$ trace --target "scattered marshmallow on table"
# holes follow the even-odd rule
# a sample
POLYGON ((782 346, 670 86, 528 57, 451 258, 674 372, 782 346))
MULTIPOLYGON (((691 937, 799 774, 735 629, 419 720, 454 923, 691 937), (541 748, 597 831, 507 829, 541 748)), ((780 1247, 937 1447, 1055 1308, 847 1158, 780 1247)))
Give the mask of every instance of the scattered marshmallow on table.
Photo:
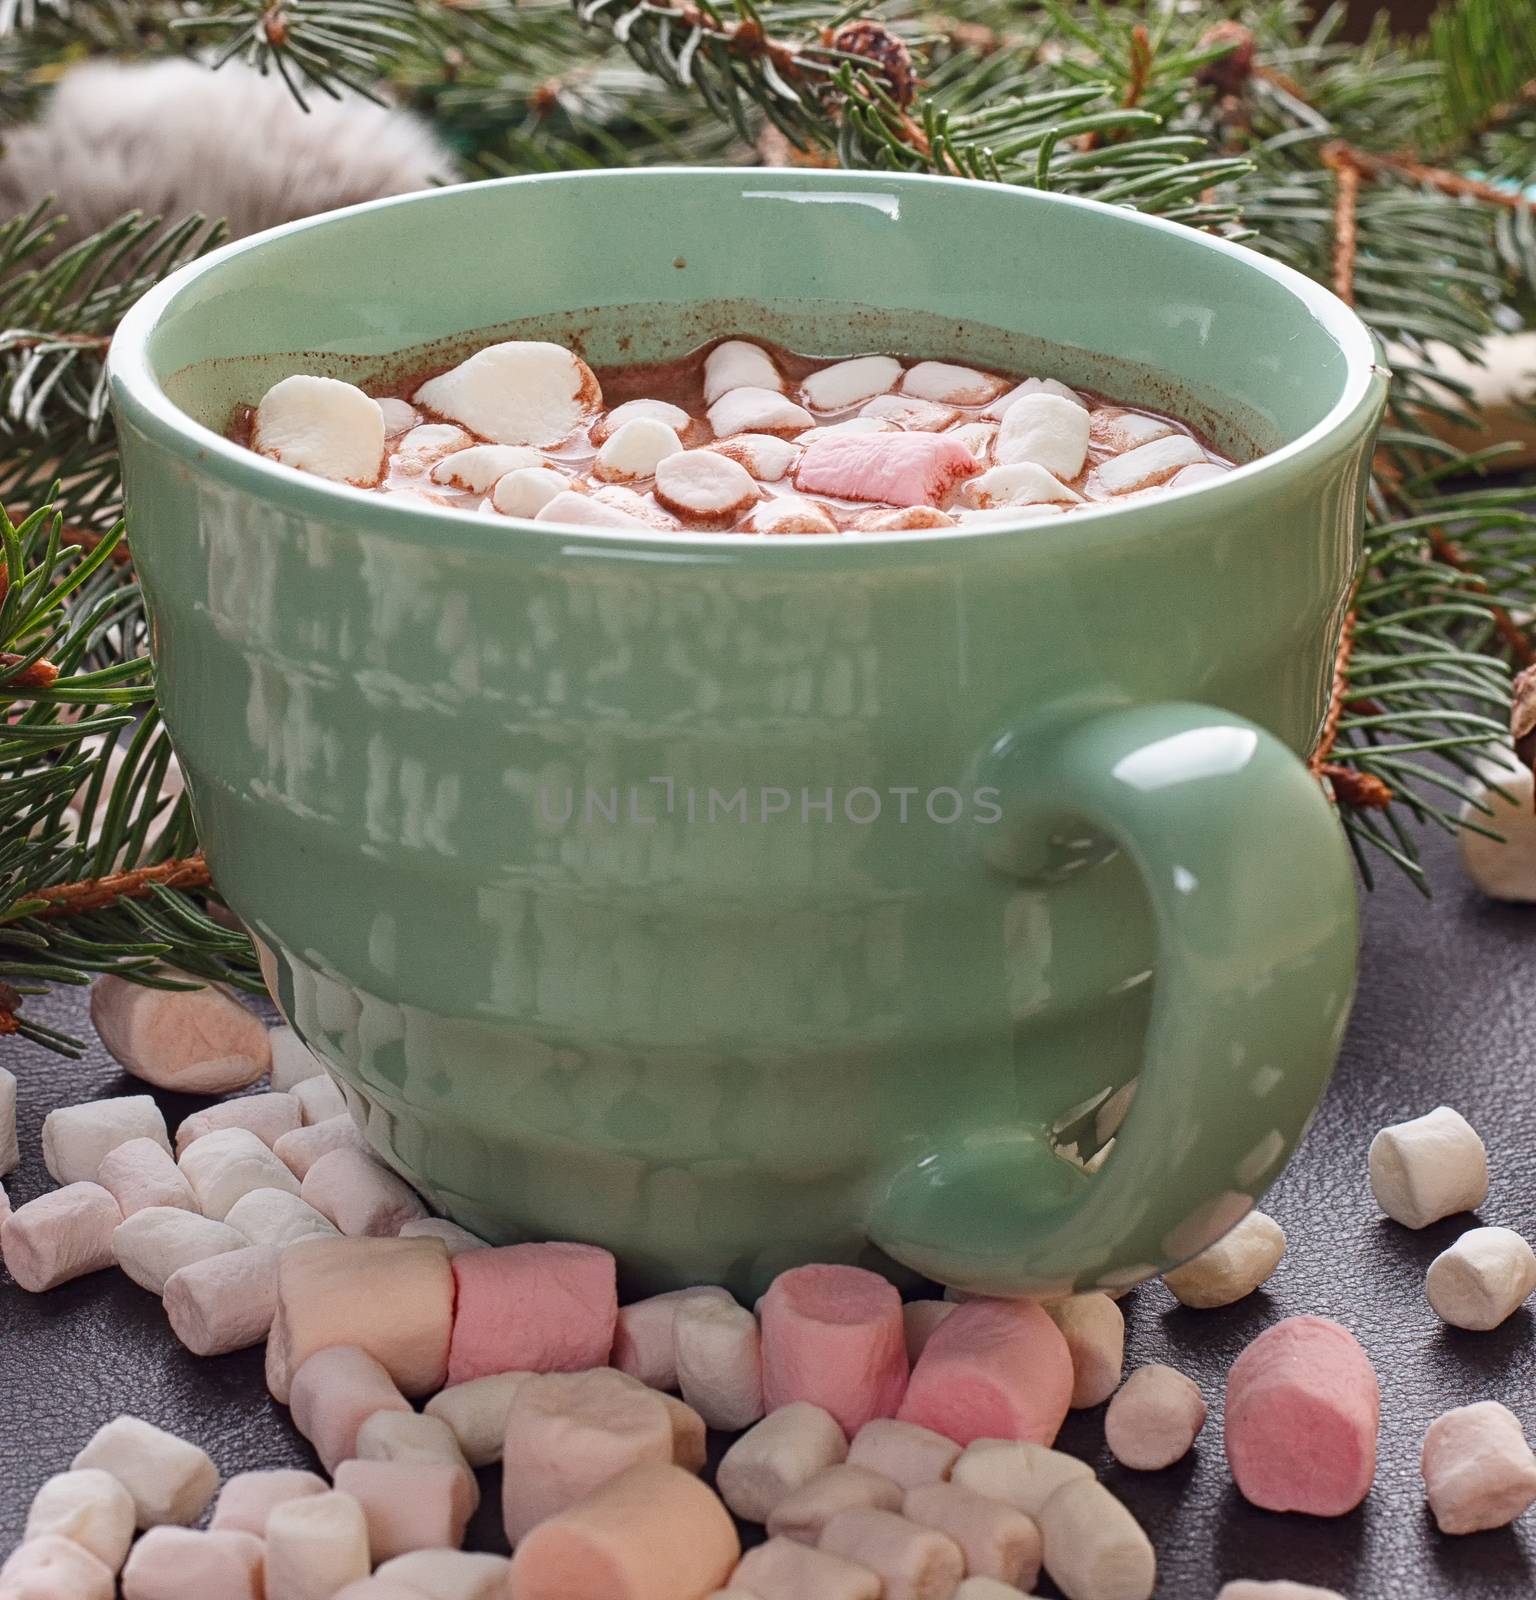
POLYGON ((451 1429, 441 1418, 421 1413, 386 1408, 367 1416, 357 1430, 354 1451, 356 1459, 363 1461, 426 1462, 452 1467, 459 1474, 466 1519, 480 1503, 479 1485, 451 1429))
POLYGON ((610 1367, 602 1370, 642 1391, 659 1399, 667 1412, 672 1434, 672 1457, 673 1463, 693 1472, 702 1471, 707 1459, 707 1428, 703 1417, 683 1400, 671 1394, 650 1389, 639 1381, 610 1367))
POLYGON ((892 1511, 877 1509, 852 1509, 836 1515, 824 1528, 817 1548, 841 1556, 875 1572, 881 1580, 883 1600, 949 1600, 964 1575, 964 1556, 959 1546, 944 1533, 906 1520, 892 1511))
POLYGON ((333 1472, 339 1463, 357 1455, 357 1435, 364 1422, 380 1412, 415 1414, 386 1369, 366 1351, 354 1346, 332 1346, 315 1352, 294 1371, 288 1400, 293 1425, 313 1446, 327 1472, 333 1472))
POLYGON ((770 1411, 795 1400, 807 1400, 829 1412, 850 1436, 872 1419, 894 1415, 903 1397, 909 1375, 900 1295, 886 1279, 865 1269, 836 1265, 810 1265, 781 1273, 774 1279, 761 1303, 764 1403, 770 1411))
POLYGON ((697 521, 724 523, 733 521, 757 501, 759 493, 755 480, 743 465, 720 452, 707 449, 671 453, 656 464, 654 490, 657 500, 670 511, 697 521))
POLYGON ((1241 1219, 1226 1235, 1179 1267, 1163 1274, 1163 1281, 1183 1306, 1207 1309, 1230 1305, 1250 1294, 1269 1280, 1287 1251, 1287 1239, 1281 1226, 1267 1215, 1254 1209, 1241 1219))
POLYGON ((1473 1331, 1490 1331, 1509 1318, 1536 1288, 1536 1255, 1526 1240, 1512 1229, 1494 1226, 1469 1229, 1431 1263, 1425 1278, 1426 1297, 1438 1317, 1449 1325, 1473 1331))
POLYGON ((204 1215, 220 1222, 241 1197, 256 1189, 273 1188, 292 1193, 299 1192, 299 1184, 282 1160, 247 1128, 229 1127, 205 1135, 189 1144, 177 1163, 192 1188, 204 1215))
POLYGON ((1041 391, 1020 396, 1004 413, 993 447, 993 458, 1000 467, 1028 461, 1042 467, 1063 482, 1077 476, 1083 468, 1089 440, 1089 414, 1081 406, 1052 393, 1041 391))
POLYGON ((377 484, 382 474, 386 424, 379 403, 354 385, 334 378, 293 374, 267 389, 256 408, 251 439, 253 450, 282 464, 336 481, 366 487, 377 484))
POLYGON ((112 1195, 125 1218, 145 1209, 156 1207, 173 1207, 192 1212, 199 1210, 196 1197, 176 1163, 163 1145, 153 1138, 134 1138, 108 1152, 101 1161, 96 1181, 112 1195))
POLYGON ((186 1526, 198 1520, 219 1488, 219 1474, 209 1456, 200 1448, 141 1419, 124 1415, 99 1428, 71 1463, 75 1469, 99 1468, 118 1478, 134 1501, 136 1525, 141 1531, 163 1524, 186 1526))
MULTIPOLYGON (((1112 493, 1123 493, 1159 482, 1181 467, 1205 462, 1206 456, 1200 445, 1188 434, 1174 433, 1100 461, 1095 469, 1101 485, 1112 493)), ((1009 420, 1005 418, 1003 426, 1005 431, 1009 420)))
POLYGON ((979 406, 995 400, 1008 386, 1006 382, 992 374, 949 363, 930 360, 917 363, 902 376, 900 387, 903 394, 934 402, 958 406, 979 406))
POLYGON ((351 1497, 336 1491, 284 1501, 271 1510, 266 1527, 266 1600, 329 1600, 347 1585, 369 1577, 371 1566, 368 1527, 363 1508, 351 1497))
POLYGON ((940 1299, 923 1299, 908 1302, 902 1307, 905 1341, 910 1364, 915 1364, 934 1331, 956 1308, 956 1303, 940 1299))
POLYGON ((290 1092, 300 1083, 325 1071, 324 1066, 292 1028, 284 1025, 270 1030, 268 1037, 271 1062, 270 1081, 272 1090, 278 1092, 290 1092))
POLYGON ((726 340, 714 347, 705 359, 703 371, 703 394, 706 405, 712 405, 722 396, 734 390, 748 388, 782 391, 783 379, 771 356, 759 346, 743 340, 726 340))
POLYGON ((339 1149, 350 1149, 366 1155, 369 1151, 367 1140, 349 1115, 339 1115, 323 1122, 299 1128, 280 1137, 273 1146, 273 1151, 296 1179, 302 1182, 313 1165, 325 1156, 339 1149))
POLYGON ((408 1552, 384 1562, 375 1572, 374 1581, 398 1584, 416 1600, 499 1600, 507 1600, 509 1562, 507 1558, 484 1553, 449 1550, 408 1552))
POLYGON ((205 1216, 172 1207, 152 1207, 139 1211, 119 1224, 113 1234, 113 1253, 119 1267, 133 1282, 157 1295, 162 1294, 166 1280, 180 1268, 216 1255, 249 1248, 249 1241, 235 1229, 205 1216))
MULTIPOLYGON (((877 355, 850 359, 821 368, 805 377, 801 386, 802 397, 808 406, 823 412, 842 410, 891 390, 903 376, 901 364, 892 357, 877 355)), ((904 391, 917 393, 911 389, 903 382, 904 391)))
POLYGON ((348 1459, 335 1468, 334 1481, 336 1491, 351 1496, 362 1507, 367 1525, 370 1554, 375 1562, 417 1550, 459 1547, 473 1506, 458 1468, 450 1463, 424 1460, 380 1460, 348 1459))
POLYGON ((718 1491, 732 1512, 744 1520, 763 1524, 777 1505, 824 1470, 845 1461, 850 1446, 838 1422, 821 1407, 801 1401, 777 1408, 733 1442, 721 1460, 715 1477, 718 1491))
POLYGON ((575 1372, 606 1365, 612 1348, 617 1317, 616 1264, 611 1252, 582 1244, 550 1242, 513 1245, 460 1254, 451 1263, 457 1303, 449 1355, 448 1382, 454 1384, 502 1371, 575 1372))
POLYGON ((244 1531, 197 1531, 184 1528, 158 1527, 149 1531, 134 1547, 122 1575, 123 1600, 241 1600, 263 1600, 265 1548, 262 1540, 244 1531))
POLYGON ((1216 1600, 1347 1600, 1336 1591, 1284 1580, 1270 1581, 1236 1580, 1223 1585, 1216 1600))
POLYGON ((814 419, 811 413, 776 390, 763 386, 744 386, 734 388, 709 405, 707 419, 715 438, 725 438, 744 433, 798 433, 813 426, 814 419))
POLYGON ((1459 1535, 1507 1526, 1536 1502, 1536 1461, 1518 1418, 1502 1404, 1488 1401, 1453 1409, 1436 1418, 1426 1433, 1420 1461, 1430 1507, 1441 1533, 1459 1535))
POLYGON ((489 1243, 447 1219, 427 1216, 412 1219, 401 1226, 397 1236, 403 1238, 435 1237, 444 1243, 451 1258, 467 1251, 490 1248, 489 1243))
POLYGON ((246 1128, 270 1148, 277 1139, 301 1126, 304 1120, 301 1103, 297 1093, 268 1092, 228 1100, 187 1117, 179 1124, 176 1134, 176 1151, 178 1156, 200 1137, 230 1127, 246 1128))
POLYGON ((986 1498, 951 1483, 935 1482, 907 1490, 901 1510, 906 1519, 940 1531, 955 1542, 963 1554, 967 1576, 983 1576, 1009 1583, 1024 1591, 1032 1588, 1041 1564, 1041 1535, 1034 1519, 1012 1506, 986 1498))
POLYGON ((15 1076, 4 1068, 0 1068, 0 1178, 16 1169, 20 1163, 16 1113, 17 1086, 15 1076))
POLYGON ((108 974, 93 981, 90 997, 91 1019, 110 1054, 131 1074, 154 1086, 193 1094, 222 1094, 245 1088, 265 1074, 271 1065, 271 1047, 266 1027, 255 1014, 216 986, 174 991, 151 988, 108 974))
POLYGON ((1379 1385, 1367 1355, 1347 1329, 1327 1319, 1307 1316, 1289 1318, 1260 1334, 1238 1357, 1228 1376, 1225 1411, 1225 1448, 1237 1487, 1252 1504, 1268 1510, 1302 1512, 1319 1516, 1341 1516, 1353 1510, 1366 1496, 1374 1479, 1380 1404, 1379 1385))
POLYGON ((506 1372, 482 1377, 444 1389, 426 1402, 424 1414, 439 1418, 448 1425, 470 1465, 479 1468, 502 1460, 507 1416, 514 1394, 533 1374, 525 1372, 506 1372))
POLYGON ((49 1536, 65 1537, 87 1550, 115 1574, 121 1567, 134 1537, 136 1521, 135 1504, 127 1489, 111 1474, 96 1467, 59 1472, 44 1482, 32 1499, 23 1537, 28 1540, 49 1536))
POLYGON ((610 1357, 612 1365, 653 1388, 674 1390, 677 1386, 677 1367, 674 1338, 675 1318, 680 1305, 688 1296, 699 1295, 717 1299, 732 1300, 727 1291, 713 1285, 665 1292, 618 1308, 610 1357))
POLYGON ((1013 1586, 988 1577, 976 1576, 964 1579, 954 1592, 953 1600, 1015 1600, 1020 1591, 1013 1586))
POLYGON ((1418 1230, 1455 1213, 1474 1210, 1486 1199, 1489 1185, 1486 1149, 1480 1136, 1458 1112, 1445 1105, 1420 1117, 1383 1128, 1373 1139, 1369 1154, 1370 1185, 1377 1203, 1388 1216, 1405 1226, 1418 1230))
POLYGON ((113 1572, 81 1545, 60 1536, 44 1535, 20 1544, 0 1566, 0 1600, 113 1600, 116 1588, 113 1572))
POLYGON ((771 1537, 783 1537, 807 1544, 816 1544, 828 1522, 842 1512, 855 1509, 877 1509, 893 1512, 899 1510, 904 1492, 899 1484, 870 1469, 844 1463, 826 1468, 780 1500, 771 1511, 764 1526, 771 1537))
POLYGON ((100 1166, 107 1155, 128 1142, 147 1138, 169 1154, 170 1144, 164 1119, 153 1099, 147 1095, 133 1095, 59 1107, 49 1112, 43 1123, 42 1146, 45 1169, 58 1183, 97 1182, 100 1166))
POLYGON ((509 1594, 517 1600, 695 1600, 725 1583, 741 1552, 733 1521, 719 1499, 695 1477, 676 1466, 645 1464, 621 1474, 581 1502, 539 1524, 516 1546, 509 1575, 509 1594))
POLYGON ((670 1416, 658 1396, 607 1368, 585 1372, 538 1374, 515 1391, 507 1415, 503 1479, 503 1519, 508 1540, 515 1545, 534 1525, 572 1506, 634 1466, 647 1463, 673 1465, 673 1434, 670 1416))
POLYGON ((1066 1339, 1074 1375, 1071 1405, 1074 1409, 1090 1408, 1105 1402, 1120 1385, 1124 1367, 1125 1318, 1116 1302, 1106 1293, 1088 1293, 1049 1303, 1043 1307, 1066 1339))
POLYGON ((1001 1501, 1037 1518, 1049 1499, 1066 1483, 1094 1480, 1093 1468, 1079 1459, 1039 1444, 979 1438, 965 1449, 951 1471, 950 1481, 985 1497, 1001 1501))
POLYGON ((112 1237, 122 1218, 116 1202, 106 1190, 92 1182, 76 1182, 46 1193, 16 1209, 0 1223, 0 1254, 19 1288, 35 1294, 114 1264, 112 1237))
POLYGON ((1048 1444, 1054 1440, 1070 1407, 1074 1382, 1071 1354, 1061 1332, 1040 1305, 1024 1301, 976 1300, 963 1304, 934 1332, 913 1370, 898 1417, 930 1428, 964 1444, 984 1437, 1048 1444))
POLYGON ((252 1244, 285 1246, 298 1240, 313 1237, 336 1238, 340 1233, 333 1224, 298 1194, 275 1188, 254 1189, 241 1196, 224 1216, 225 1224, 239 1232, 252 1244))
POLYGON ((445 1385, 454 1303, 454 1282, 445 1247, 435 1239, 314 1239, 297 1242, 280 1253, 277 1313, 267 1347, 268 1390, 285 1404, 294 1371, 315 1352, 335 1345, 355 1345, 375 1358, 407 1397, 434 1394, 445 1385))
POLYGON ((209 1525, 211 1530, 244 1531, 265 1539, 268 1518, 275 1507, 292 1500, 330 1492, 326 1480, 314 1473, 295 1469, 270 1469, 237 1474, 226 1481, 217 1499, 209 1525))
POLYGON ((848 1462, 876 1472, 908 1489, 946 1480, 962 1448, 947 1437, 912 1423, 881 1417, 866 1423, 850 1443, 847 1456, 848 1462))
POLYGON ((505 445, 552 446, 569 438, 602 404, 601 388, 590 368, 569 349, 546 341, 506 341, 484 347, 455 367, 421 385, 411 399, 417 405, 457 423, 489 441, 505 445))
POLYGON ((1205 1423, 1208 1408, 1196 1383, 1167 1365, 1151 1364, 1137 1369, 1110 1401, 1105 1418, 1105 1440, 1118 1463, 1137 1471, 1157 1471, 1174 1464, 1187 1454, 1205 1423))
POLYGON ((172 1333, 191 1353, 204 1357, 226 1354, 262 1343, 267 1338, 275 1315, 280 1249, 269 1245, 248 1245, 242 1249, 221 1253, 184 1265, 166 1279, 162 1290, 164 1307, 172 1333))
POLYGON ((677 1373, 683 1399, 701 1415, 709 1427, 733 1431, 746 1428, 764 1415, 761 1339, 757 1320, 753 1313, 729 1299, 697 1296, 684 1299, 677 1308, 674 1325, 677 1373))
MULTIPOLYGON (((1461 821, 1494 831, 1498 839, 1464 826, 1455 834, 1461 864, 1476 887, 1495 900, 1520 903, 1536 902, 1536 780, 1528 766, 1518 762, 1513 770, 1508 764, 1493 767, 1475 784, 1460 811, 1461 821)), ((1513 759, 1507 750, 1505 763, 1513 759)))
POLYGON ((405 1222, 426 1217, 426 1207, 417 1192, 370 1154, 344 1146, 321 1157, 309 1167, 299 1191, 304 1201, 325 1216, 344 1236, 394 1237, 405 1222))
POLYGON ((327 1073, 304 1080, 291 1091, 292 1098, 299 1103, 301 1124, 307 1126, 315 1125, 347 1112, 346 1101, 338 1085, 327 1073))
POLYGON ((881 1600, 884 1585, 876 1572, 844 1557, 788 1539, 774 1537, 745 1553, 731 1579, 731 1588, 720 1593, 733 1596, 739 1591, 758 1600, 866 1600, 881 1600))
POLYGON ((1152 1545, 1134 1515, 1108 1490, 1090 1478, 1071 1481, 1053 1494, 1038 1515, 1044 1570, 1070 1600, 1150 1600, 1156 1582, 1156 1560, 1152 1545))

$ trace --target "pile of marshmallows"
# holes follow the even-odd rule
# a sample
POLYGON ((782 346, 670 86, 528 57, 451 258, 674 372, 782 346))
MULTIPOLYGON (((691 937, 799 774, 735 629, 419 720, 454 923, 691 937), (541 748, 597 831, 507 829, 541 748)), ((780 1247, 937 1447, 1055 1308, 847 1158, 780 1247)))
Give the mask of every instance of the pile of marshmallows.
MULTIPOLYGON (((1029 1590, 1042 1568, 1070 1600, 1150 1600, 1155 1552, 1137 1521, 1081 1461, 1050 1448, 1070 1408, 1104 1404, 1106 1443, 1124 1467, 1155 1472, 1185 1457, 1207 1419, 1197 1385, 1167 1366, 1143 1366, 1122 1384, 1125 1320, 1112 1297, 1090 1293, 1052 1303, 960 1297, 906 1303, 882 1277, 848 1265, 810 1265, 781 1273, 753 1311, 711 1286, 618 1305, 614 1257, 587 1244, 488 1245, 439 1218, 364 1149, 334 1085, 289 1029, 272 1031, 219 990, 152 990, 100 978, 92 1008, 106 1044, 127 1069, 155 1084, 227 1093, 271 1072, 272 1090, 226 1100, 185 1119, 172 1146, 153 1100, 132 1096, 55 1109, 44 1123, 44 1161, 61 1186, 5 1216, 0 1246, 18 1286, 36 1292, 115 1263, 163 1300, 172 1329, 191 1351, 209 1356, 265 1342, 267 1381, 326 1472, 247 1471, 224 1483, 202 1449, 134 1417, 117 1417, 35 1495, 24 1540, 0 1571, 0 1600, 112 1600, 119 1571, 125 1600, 1002 1600, 1029 1590), (480 1492, 474 1469, 499 1461, 510 1559, 459 1550, 480 1492), (738 1432, 709 1488, 701 1479, 707 1427, 738 1432), (734 1517, 766 1528, 767 1540, 743 1553, 734 1517)), ((1268 1328, 1234 1362, 1225 1393, 1225 1449, 1239 1491, 1265 1509, 1339 1517, 1360 1504, 1374 1481, 1380 1390, 1365 1351, 1339 1323, 1305 1315, 1268 1328)), ((1448 1534, 1504 1526, 1536 1500, 1536 1461, 1510 1411, 1486 1401, 1448 1412, 1429 1427, 1422 1454, 1429 1505, 1448 1534)), ((1444 1107, 1378 1134, 1370 1153, 1371 1186, 1387 1215, 1413 1228, 1480 1204, 1489 1189, 1484 1145, 1462 1117, 1444 1107)), ((1457 1327, 1492 1328, 1536 1286, 1536 1256, 1510 1229, 1474 1228, 1429 1268, 1429 1303, 1457 1327)), ((1165 1282, 1190 1307, 1229 1305, 1268 1280, 1287 1248, 1280 1226, 1257 1211, 1165 1282)), ((17 1165, 14 1080, 0 1071, 0 1172, 17 1165)), ((1325 1590, 1237 1581, 1220 1600, 1316 1600, 1325 1590)))
POLYGON ((485 348, 402 399, 375 400, 350 383, 298 374, 269 388, 255 411, 251 440, 259 454, 337 481, 543 522, 626 529, 733 528, 760 534, 838 533, 828 505, 810 496, 886 507, 852 518, 857 531, 906 530, 1048 515, 1151 487, 1185 487, 1225 472, 1192 437, 1160 418, 1108 406, 1091 412, 1082 397, 1060 382, 1031 378, 1016 386, 996 375, 944 362, 902 363, 883 354, 837 362, 810 374, 794 390, 766 349, 732 339, 715 346, 704 363, 702 418, 666 401, 637 398, 605 412, 598 378, 570 349, 540 341, 506 341, 485 348))

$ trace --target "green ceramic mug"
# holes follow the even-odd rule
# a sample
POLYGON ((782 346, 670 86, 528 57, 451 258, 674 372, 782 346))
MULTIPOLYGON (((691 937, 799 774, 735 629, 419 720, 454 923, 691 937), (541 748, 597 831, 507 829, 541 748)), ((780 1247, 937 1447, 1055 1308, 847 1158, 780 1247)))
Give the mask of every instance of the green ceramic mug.
POLYGON ((1325 1086, 1348 1010, 1356 952, 1353 883, 1339 826, 1302 761, 1324 717, 1333 654, 1359 552, 1363 484, 1386 381, 1362 324, 1328 293, 1250 251, 1119 209, 983 184, 855 172, 648 170, 518 179, 415 195, 298 223, 210 254, 147 296, 125 320, 110 357, 136 561, 151 605, 163 703, 217 882, 256 935, 277 1003, 339 1076, 374 1147, 447 1213, 490 1238, 565 1237, 612 1246, 634 1289, 713 1279, 749 1292, 786 1265, 820 1258, 900 1265, 970 1290, 1033 1293, 1127 1283, 1193 1254, 1230 1226, 1281 1169, 1325 1086), (577 342, 591 362, 670 357, 729 332, 828 355, 881 350, 1046 373, 1189 418, 1250 463, 1211 485, 1013 529, 776 539, 562 530, 396 503, 277 467, 220 437, 231 408, 293 369, 364 378, 450 355, 490 329, 577 342))

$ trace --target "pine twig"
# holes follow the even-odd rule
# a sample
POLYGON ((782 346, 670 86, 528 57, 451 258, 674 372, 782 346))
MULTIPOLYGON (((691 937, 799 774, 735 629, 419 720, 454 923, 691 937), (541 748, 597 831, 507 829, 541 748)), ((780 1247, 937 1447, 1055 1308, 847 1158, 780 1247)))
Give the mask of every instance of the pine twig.
POLYGON ((211 887, 212 880, 201 850, 192 855, 101 877, 38 889, 33 897, 42 907, 29 913, 44 919, 54 919, 102 909, 123 900, 148 897, 156 887, 180 890, 199 890, 211 887))

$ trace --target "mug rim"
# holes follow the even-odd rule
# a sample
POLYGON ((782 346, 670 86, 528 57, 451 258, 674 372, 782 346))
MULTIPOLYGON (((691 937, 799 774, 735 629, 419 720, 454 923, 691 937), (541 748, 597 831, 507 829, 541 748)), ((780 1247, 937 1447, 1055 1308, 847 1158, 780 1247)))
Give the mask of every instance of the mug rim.
POLYGON ((1327 413, 1298 437, 1213 481, 1167 491, 1153 499, 1079 509, 1068 519, 1022 518, 1015 524, 765 538, 728 531, 634 531, 498 517, 494 523, 478 510, 404 503, 373 489, 335 482, 276 463, 208 428, 171 400, 149 362, 149 344, 169 308, 189 284, 273 240, 369 212, 432 202, 470 190, 668 177, 737 183, 753 181, 760 168, 674 165, 531 174, 419 190, 322 212, 234 240, 186 264, 143 295, 121 320, 107 353, 106 371, 114 403, 141 431, 195 470, 268 501, 278 498, 291 513, 352 525, 366 523, 368 534, 439 551, 475 554, 513 553, 581 554, 734 565, 750 560, 783 562, 799 551, 821 566, 836 548, 852 560, 865 548, 898 545, 930 559, 946 547, 975 555, 977 542, 1026 539, 1043 554, 1123 543, 1140 536, 1137 516, 1203 495, 1213 513, 1236 508, 1248 498, 1249 486, 1328 452, 1339 434, 1375 412, 1390 375, 1374 336, 1352 308, 1322 285, 1254 250, 1174 222, 1094 200, 981 180, 839 169, 775 170, 754 180, 802 187, 937 186, 993 190, 1041 203, 1113 215, 1119 223, 1178 235, 1186 245, 1224 255, 1279 284, 1306 308, 1337 345, 1347 364, 1343 391, 1327 413))

